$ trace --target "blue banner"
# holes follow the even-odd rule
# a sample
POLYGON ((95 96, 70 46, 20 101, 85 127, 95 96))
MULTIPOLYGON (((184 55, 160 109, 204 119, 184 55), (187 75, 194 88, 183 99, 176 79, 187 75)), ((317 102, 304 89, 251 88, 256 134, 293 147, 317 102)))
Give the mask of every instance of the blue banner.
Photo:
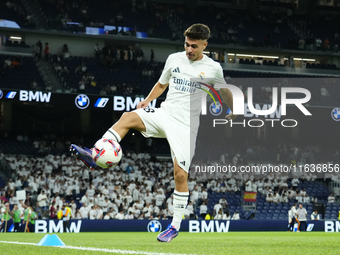
MULTIPOLYGON (((172 222, 169 220, 71 220, 68 227, 64 230, 63 225, 63 221, 53 220, 37 220, 35 226, 35 233, 52 233, 54 232, 61 233, 65 231, 77 233, 82 232, 160 232, 165 229, 172 222)), ((209 221, 201 220, 182 220, 181 231, 194 233, 203 232, 224 232, 249 231, 288 231, 288 222, 281 220, 241 220, 233 221, 213 220, 209 221)), ((315 231, 336 232, 340 231, 340 221, 307 221, 307 231, 315 231)))

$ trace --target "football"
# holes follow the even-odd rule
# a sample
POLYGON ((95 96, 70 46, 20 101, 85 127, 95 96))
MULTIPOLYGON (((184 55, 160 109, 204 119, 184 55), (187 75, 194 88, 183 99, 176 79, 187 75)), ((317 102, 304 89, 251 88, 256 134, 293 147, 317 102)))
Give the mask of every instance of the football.
POLYGON ((122 157, 122 150, 120 145, 117 141, 110 139, 99 139, 95 144, 93 149, 92 150, 92 156, 98 166, 102 168, 109 168, 114 166, 118 164, 122 157))

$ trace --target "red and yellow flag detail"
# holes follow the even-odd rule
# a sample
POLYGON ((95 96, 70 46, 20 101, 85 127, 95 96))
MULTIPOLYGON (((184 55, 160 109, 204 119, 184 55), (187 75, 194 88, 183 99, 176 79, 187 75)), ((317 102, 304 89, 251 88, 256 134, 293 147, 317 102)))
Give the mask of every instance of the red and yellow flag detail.
POLYGON ((244 192, 244 201, 247 202, 256 202, 256 198, 257 194, 256 192, 244 192))

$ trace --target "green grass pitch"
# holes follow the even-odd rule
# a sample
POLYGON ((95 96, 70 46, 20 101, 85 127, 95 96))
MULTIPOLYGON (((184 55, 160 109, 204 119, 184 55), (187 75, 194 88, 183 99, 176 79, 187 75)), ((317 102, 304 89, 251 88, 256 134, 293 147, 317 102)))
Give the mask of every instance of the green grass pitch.
MULTIPOLYGON (((267 255, 276 254, 339 254, 339 233, 309 232, 300 233, 286 232, 241 232, 219 233, 191 233, 183 232, 170 243, 160 243, 156 241, 157 233, 119 233, 99 233, 57 234, 60 238, 67 246, 90 247, 97 249, 120 249, 119 253, 109 253, 101 251, 90 251, 67 249, 63 249, 55 247, 39 247, 31 245, 0 243, 0 255, 12 255, 17 254, 34 255, 38 254, 51 255, 58 254, 62 255, 75 254, 137 254, 154 255, 158 253, 169 254, 231 254, 236 255, 240 254, 245 255, 263 254, 267 255), (139 251, 143 253, 136 253, 139 251)), ((0 241, 10 241, 30 243, 37 243, 42 239, 45 234, 25 233, 0 233, 0 241)))

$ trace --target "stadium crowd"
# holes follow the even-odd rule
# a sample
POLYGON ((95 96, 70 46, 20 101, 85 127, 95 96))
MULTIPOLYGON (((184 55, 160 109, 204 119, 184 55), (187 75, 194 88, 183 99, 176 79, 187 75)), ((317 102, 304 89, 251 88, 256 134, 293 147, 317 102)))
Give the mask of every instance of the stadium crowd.
MULTIPOLYGON (((61 4, 53 0, 45 1, 34 0, 32 4, 33 9, 39 10, 38 14, 32 11, 26 11, 18 1, 8 1, 3 6, 4 14, 13 12, 17 15, 16 22, 25 27, 42 26, 46 29, 66 30, 72 32, 85 32, 87 27, 102 27, 106 25, 131 27, 132 31, 127 32, 115 30, 106 32, 123 35, 135 36, 137 31, 147 32, 148 37, 165 38, 178 41, 189 22, 197 19, 197 13, 200 13, 200 20, 211 27, 211 42, 235 45, 245 45, 259 47, 287 48, 311 51, 330 51, 339 52, 339 36, 336 25, 339 19, 336 14, 331 13, 312 19, 309 16, 296 11, 294 6, 289 4, 283 8, 273 6, 254 12, 236 6, 229 8, 218 7, 211 4, 207 6, 188 6, 178 3, 172 3, 141 1, 116 1, 107 5, 106 11, 99 7, 104 1, 93 3, 89 1, 75 1, 61 4), (255 35, 253 32, 255 27, 259 30, 255 35), (322 28, 327 26, 327 30, 322 28)), ((265 6, 265 1, 260 4, 265 6)))
MULTIPOLYGON (((25 208, 30 207, 36 212, 38 218, 60 218, 63 206, 70 207, 72 218, 80 219, 170 219, 173 214, 172 195, 175 185, 172 175, 172 161, 158 161, 153 159, 146 153, 127 152, 120 164, 109 170, 97 169, 91 171, 84 167, 82 163, 64 154, 61 156, 49 154, 43 157, 32 158, 17 156, 2 155, 12 170, 9 182, 1 190, 1 205, 9 204, 11 208, 17 204, 23 218, 25 208), (18 201, 15 195, 17 190, 25 190, 27 195, 25 201, 18 201)), ((289 179, 289 175, 270 174, 259 179, 254 174, 234 173, 218 173, 209 176, 194 170, 197 165, 193 164, 189 181, 190 201, 185 213, 187 219, 196 217, 230 219, 240 219, 238 210, 231 218, 227 200, 224 196, 214 206, 212 211, 208 210, 209 197, 212 193, 233 194, 240 194, 243 190, 247 192, 257 192, 266 196, 266 201, 274 203, 286 203, 294 201, 307 204, 317 202, 318 197, 309 197, 305 190, 298 190, 298 183, 303 180, 313 181, 318 177, 313 174, 305 174, 289 179)), ((328 203, 332 203, 336 200, 331 194, 328 198, 328 203)), ((336 176, 325 176, 330 179, 336 176)))

